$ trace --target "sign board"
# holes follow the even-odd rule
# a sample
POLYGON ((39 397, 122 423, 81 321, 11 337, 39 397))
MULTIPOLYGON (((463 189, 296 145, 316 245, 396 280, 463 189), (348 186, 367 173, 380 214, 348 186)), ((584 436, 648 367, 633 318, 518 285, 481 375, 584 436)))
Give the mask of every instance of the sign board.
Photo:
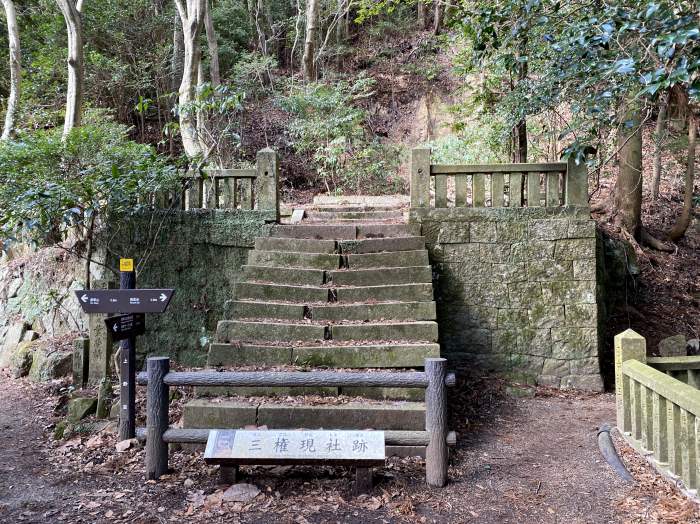
POLYGON ((121 258, 119 264, 121 273, 122 272, 133 272, 134 270, 134 264, 133 259, 131 259, 121 258))
POLYGON ((113 341, 121 340, 143 334, 145 331, 145 315, 141 313, 130 314, 108 317, 104 321, 113 341))
POLYGON ((82 290, 76 291, 76 295, 82 308, 85 313, 161 313, 165 311, 174 293, 174 289, 117 289, 113 290, 82 290))
POLYGON ((251 464, 261 465, 272 464, 330 464, 366 467, 385 464, 385 437, 383 431, 327 430, 308 431, 304 430, 210 430, 204 458, 207 463, 228 465, 251 464))

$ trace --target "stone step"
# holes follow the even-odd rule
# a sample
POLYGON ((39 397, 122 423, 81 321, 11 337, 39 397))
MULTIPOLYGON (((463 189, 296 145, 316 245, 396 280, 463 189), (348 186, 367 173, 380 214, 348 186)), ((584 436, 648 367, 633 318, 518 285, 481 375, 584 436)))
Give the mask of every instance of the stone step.
POLYGON ((238 319, 267 318, 293 320, 304 320, 305 307, 300 304, 285 304, 262 301, 249 301, 237 300, 232 303, 232 319, 238 319))
POLYGON ((311 207, 304 208, 307 211, 345 212, 385 211, 392 211, 406 208, 406 206, 400 203, 395 203, 388 205, 375 205, 353 204, 315 204, 311 207))
MULTIPOLYGON (((306 286, 292 286, 270 283, 248 282, 240 282, 235 285, 235 300, 280 301, 290 303, 314 303, 335 301, 341 303, 360 303, 372 301, 416 301, 421 302, 433 300, 433 289, 432 284, 404 284, 381 286, 340 287, 334 288, 306 286)), ((276 318, 272 316, 262 315, 263 318, 276 318)))
POLYGON ((351 397, 359 397, 380 400, 395 400, 424 401, 426 391, 422 388, 390 388, 368 387, 269 387, 251 386, 253 387, 195 387, 195 397, 220 397, 224 396, 263 397, 290 397, 310 395, 315 395, 325 397, 336 397, 340 395, 351 397))
POLYGON ((225 399, 195 399, 184 405, 183 428, 215 429, 234 429, 252 425, 265 426, 271 429, 363 429, 392 430, 425 430, 425 405, 421 402, 386 401, 373 403, 365 402, 351 402, 343 404, 294 404, 271 401, 261 402, 248 402, 243 400, 225 399))
POLYGON ((376 301, 433 301, 433 289, 432 284, 424 283, 422 284, 407 284, 352 287, 339 287, 334 289, 337 301, 341 303, 376 301))
POLYGON ((391 302, 383 302, 367 304, 347 304, 335 303, 327 305, 320 305, 306 306, 299 304, 287 304, 261 301, 237 300, 232 303, 232 319, 270 318, 302 321, 307 318, 317 321, 330 321, 339 322, 344 320, 353 321, 394 320, 434 320, 436 316, 435 303, 431 301, 391 302))
POLYGON ((271 237, 284 238, 345 240, 415 236, 420 236, 420 224, 368 224, 335 224, 331 225, 323 224, 279 225, 272 227, 271 237))
POLYGON ((222 320, 217 323, 217 342, 244 341, 265 341, 269 342, 286 341, 320 341, 325 340, 326 326, 315 324, 274 322, 229 320, 222 320))
POLYGON ((347 239, 357 239, 357 229, 355 225, 309 225, 303 224, 301 225, 281 225, 273 226, 271 233, 271 237, 284 238, 315 239, 328 239, 332 240, 347 239))
POLYGON ((255 239, 255 249, 263 251, 279 251, 292 252, 321 253, 332 254, 337 253, 338 246, 335 240, 298 239, 271 237, 260 237, 255 239))
MULTIPOLYGON (((353 321, 396 320, 434 320, 436 316, 435 302, 429 301, 408 301, 406 302, 393 302, 365 304, 348 304, 338 303, 331 305, 322 305, 311 306, 309 312, 313 321, 330 321, 339 322, 344 320, 353 321)), ((414 296, 411 300, 418 300, 414 296)))
POLYGON ((254 250, 249 253, 248 260, 248 265, 261 266, 284 267, 289 268, 320 269, 331 270, 340 268, 340 256, 336 254, 324 254, 297 252, 273 251, 254 250))
POLYGON ((440 346, 434 343, 391 343, 368 345, 334 345, 330 343, 322 345, 270 346, 242 343, 238 344, 214 343, 209 346, 208 366, 215 367, 268 365, 268 366, 291 365, 290 364, 320 367, 361 368, 408 368, 423 367, 425 358, 440 357, 440 346))
POLYGON ((243 265, 244 277, 249 281, 271 282, 284 283, 292 285, 312 285, 319 286, 324 284, 325 278, 324 270, 296 268, 289 268, 268 266, 243 265))
POLYGON ((355 240, 357 241, 339 241, 338 246, 341 253, 346 254, 354 253, 357 254, 383 252, 392 252, 421 250, 426 248, 425 237, 417 236, 409 236, 405 237, 375 238, 355 240))
POLYGON ((217 325, 217 342, 243 341, 268 342, 297 341, 320 341, 324 340, 345 341, 361 341, 408 340, 417 341, 438 342, 437 323, 432 321, 412 321, 377 323, 340 324, 326 325, 320 324, 271 321, 227 320, 221 320, 217 325))
POLYGON ((382 268, 360 269, 338 270, 328 271, 326 275, 326 280, 334 285, 349 286, 364 286, 387 285, 405 284, 414 283, 432 283, 432 269, 428 266, 409 266, 411 267, 391 268, 382 268))
POLYGON ((398 220, 403 219, 404 215, 403 211, 399 210, 391 210, 387 211, 383 210, 355 211, 321 211, 309 209, 305 213, 307 221, 332 222, 343 220, 360 220, 364 221, 381 220, 398 220))
POLYGON ((329 195, 316 195, 313 199, 313 205, 317 206, 330 205, 337 205, 341 206, 348 205, 362 205, 371 207, 385 205, 408 207, 410 204, 410 197, 407 195, 374 196, 362 195, 345 195, 341 196, 329 195))
POLYGON ((332 325, 330 329, 331 333, 331 339, 335 341, 380 340, 411 340, 420 341, 437 342, 438 338, 438 334, 437 323, 432 321, 416 321, 414 322, 376 323, 348 324, 340 324, 332 325))
MULTIPOLYGON (((304 286, 292 286, 276 284, 249 282, 240 282, 235 285, 235 296, 236 300, 265 300, 289 302, 329 302, 330 288, 304 286)), ((265 317, 263 314, 263 318, 275 318, 271 316, 265 317)))
POLYGON ((426 249, 425 238, 420 236, 408 236, 404 237, 374 238, 355 240, 332 240, 300 239, 269 237, 260 237, 255 239, 255 249, 259 251, 274 251, 323 254, 350 253, 363 253, 407 251, 426 249))
POLYGON ((397 267, 424 266, 429 266, 429 259, 427 250, 406 251, 402 252, 398 255, 395 253, 390 252, 344 255, 345 264, 343 265, 348 269, 387 268, 397 267))
POLYGON ((421 236, 421 228, 420 224, 362 224, 357 226, 356 239, 375 238, 387 238, 394 237, 417 236, 421 236))

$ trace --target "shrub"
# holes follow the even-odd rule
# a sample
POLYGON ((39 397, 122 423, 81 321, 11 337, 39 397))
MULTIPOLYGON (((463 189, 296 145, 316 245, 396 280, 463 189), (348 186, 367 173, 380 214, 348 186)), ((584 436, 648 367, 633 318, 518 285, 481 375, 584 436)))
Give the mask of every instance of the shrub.
POLYGON ((358 101, 371 96, 374 80, 363 76, 352 83, 341 81, 334 84, 318 83, 290 86, 288 95, 279 98, 280 105, 293 116, 288 128, 295 150, 301 154, 308 154, 312 159, 315 167, 328 192, 361 191, 371 192, 396 191, 402 184, 395 174, 398 167, 398 150, 382 144, 368 133, 365 128, 367 115, 365 110, 356 105, 358 101))
POLYGON ((59 242, 71 235, 81 239, 91 238, 96 231, 144 208, 150 193, 173 190, 180 186, 175 168, 159 158, 151 147, 131 141, 127 137, 128 128, 104 118, 102 113, 100 123, 90 123, 75 129, 62 141, 59 128, 20 134, 14 141, 0 143, 0 235, 5 249, 12 241, 25 241, 35 244, 59 242))

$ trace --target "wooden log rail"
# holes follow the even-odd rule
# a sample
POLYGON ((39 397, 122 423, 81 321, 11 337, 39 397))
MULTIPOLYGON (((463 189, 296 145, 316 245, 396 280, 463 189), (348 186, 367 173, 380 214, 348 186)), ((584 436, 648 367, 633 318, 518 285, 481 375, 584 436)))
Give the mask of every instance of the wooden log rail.
POLYGON ((183 188, 181 194, 165 193, 153 195, 153 204, 158 208, 168 208, 173 207, 183 210, 206 209, 231 209, 273 211, 279 218, 279 162, 277 154, 274 150, 267 148, 257 152, 255 168, 233 169, 204 168, 201 173, 188 172, 183 175, 183 188))
POLYGON ((681 363, 672 359, 652 359, 654 367, 647 364, 645 339, 630 329, 615 337, 616 393, 618 429, 631 445, 644 454, 653 454, 653 464, 660 470, 671 477, 688 490, 696 490, 700 481, 700 390, 679 380, 656 368, 673 368, 681 363))
POLYGON ((148 479, 157 479, 168 470, 168 442, 206 442, 209 430, 175 429, 168 426, 169 386, 218 386, 222 387, 251 386, 271 387, 276 386, 339 386, 421 388, 426 388, 426 431, 385 431, 386 445, 426 445, 426 481, 430 486, 441 487, 447 483, 448 446, 456 444, 456 434, 447 430, 447 410, 446 387, 455 385, 455 375, 447 372, 447 361, 443 358, 426 358, 424 372, 378 372, 374 373, 326 372, 170 372, 170 360, 166 357, 149 357, 147 361, 147 372, 138 375, 137 383, 147 386, 147 411, 146 428, 137 429, 137 436, 146 440, 146 473, 148 479))
POLYGON ((530 163, 475 165, 452 165, 430 164, 430 148, 413 148, 411 159, 411 207, 415 208, 512 207, 539 207, 588 206, 587 170, 584 163, 578 164, 572 159, 565 163, 530 163), (447 198, 453 194, 454 199, 447 198))

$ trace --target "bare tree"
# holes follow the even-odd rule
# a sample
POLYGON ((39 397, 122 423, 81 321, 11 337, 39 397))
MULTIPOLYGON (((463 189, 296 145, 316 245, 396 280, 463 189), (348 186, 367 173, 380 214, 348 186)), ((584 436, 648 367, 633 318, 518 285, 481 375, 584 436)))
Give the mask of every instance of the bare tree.
POLYGON ((418 6, 417 4, 418 12, 418 18, 419 28, 422 30, 426 30, 428 26, 428 21, 427 14, 428 12, 427 7, 423 0, 418 0, 418 6))
POLYGON ((434 22, 433 31, 435 35, 439 34, 441 32, 444 13, 444 7, 441 0, 435 0, 434 17, 434 22))
POLYGON ((302 60, 303 68, 304 81, 312 81, 316 80, 317 74, 315 57, 319 18, 319 0, 306 0, 306 28, 304 52, 302 60))
POLYGON ((219 57, 217 37, 215 30, 209 1, 207 0, 206 5, 206 9, 204 23, 206 34, 210 64, 210 79, 213 86, 218 86, 221 82, 220 74, 219 57))
POLYGON ((658 113, 654 135, 654 147, 655 145, 653 164, 653 177, 652 196, 654 200, 658 199, 660 182, 662 172, 661 159, 662 148, 664 136, 668 103, 668 93, 664 93, 660 98, 659 103, 658 113))
POLYGON ((199 39, 205 16, 207 0, 174 0, 180 17, 183 30, 184 54, 182 79, 179 90, 178 109, 180 127, 180 131, 185 152, 189 158, 200 156, 204 152, 198 139, 196 112, 191 108, 196 100, 196 90, 199 66, 201 61, 201 49, 199 43, 199 39))
POLYGON ((674 241, 678 240, 683 237, 690 223, 692 208, 693 210, 693 198, 695 167, 696 146, 697 136, 698 118, 695 114, 693 108, 689 108, 688 115, 688 134, 687 167, 686 173, 684 201, 682 212, 676 223, 669 234, 669 238, 674 241))
POLYGON ((81 16, 83 4, 83 0, 56 0, 65 20, 68 39, 68 79, 66 101, 66 109, 63 134, 64 138, 75 127, 79 127, 81 122, 84 75, 84 66, 83 43, 81 16))
POLYGON ((0 140, 8 140, 14 132, 15 124, 15 117, 20 95, 21 55, 19 33, 15 8, 12 0, 2 0, 7 22, 9 47, 10 85, 10 92, 7 103, 4 127, 0 140))

